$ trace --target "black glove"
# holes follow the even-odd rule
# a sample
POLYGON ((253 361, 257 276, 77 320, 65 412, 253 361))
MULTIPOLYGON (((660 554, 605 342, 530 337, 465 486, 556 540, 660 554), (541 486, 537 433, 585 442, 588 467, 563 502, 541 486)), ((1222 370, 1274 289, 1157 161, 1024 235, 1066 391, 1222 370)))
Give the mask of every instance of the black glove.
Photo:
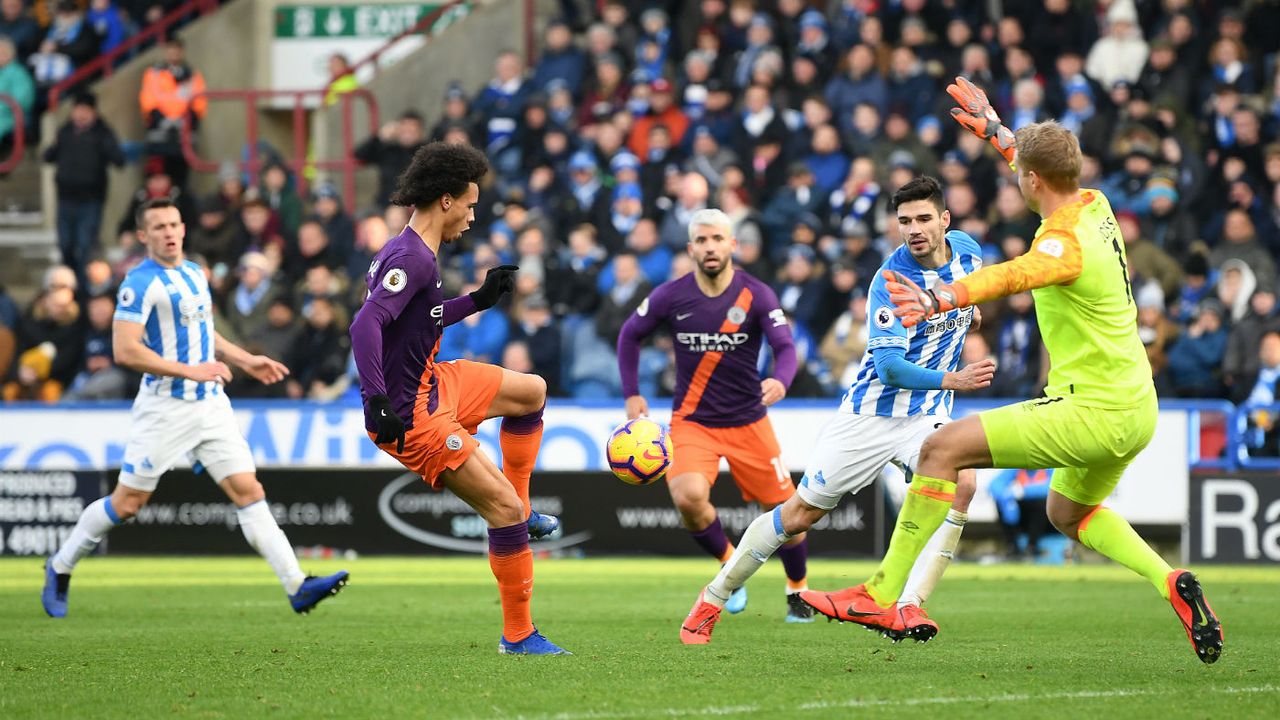
POLYGON ((403 453, 405 441, 405 426, 403 420, 393 411, 389 398, 385 395, 376 395, 369 398, 368 406, 373 416, 377 429, 375 444, 379 445, 396 441, 396 453, 403 453))
POLYGON ((494 306, 504 294, 512 292, 516 286, 514 276, 519 268, 515 265, 501 265, 488 270, 482 286, 469 294, 476 306, 478 311, 484 311, 494 306))

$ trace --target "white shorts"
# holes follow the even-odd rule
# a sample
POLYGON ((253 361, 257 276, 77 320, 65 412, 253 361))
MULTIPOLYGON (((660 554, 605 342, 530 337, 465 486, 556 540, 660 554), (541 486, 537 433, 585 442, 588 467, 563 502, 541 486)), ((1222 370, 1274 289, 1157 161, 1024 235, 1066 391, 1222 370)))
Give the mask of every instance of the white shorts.
POLYGON ((234 474, 256 472, 252 454, 235 418, 228 398, 223 392, 195 401, 141 392, 136 398, 132 408, 132 422, 118 483, 140 491, 153 492, 163 474, 184 460, 200 463, 217 483, 234 474))
POLYGON ((873 482, 888 463, 892 462, 907 470, 913 469, 917 463, 924 440, 939 428, 952 421, 947 415, 920 415, 908 417, 889 417, 862 415, 840 412, 824 426, 797 491, 803 500, 810 505, 828 510, 833 509, 845 494, 857 492, 873 482))

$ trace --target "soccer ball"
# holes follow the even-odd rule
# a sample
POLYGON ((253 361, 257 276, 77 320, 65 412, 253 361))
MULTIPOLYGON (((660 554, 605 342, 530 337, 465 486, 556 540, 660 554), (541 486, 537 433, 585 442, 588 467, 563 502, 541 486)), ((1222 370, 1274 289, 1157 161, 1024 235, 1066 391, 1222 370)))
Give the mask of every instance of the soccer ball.
POLYGON ((612 472, 624 482, 635 485, 648 485, 661 479, 670 465, 672 457, 672 444, 665 428, 654 421, 644 418, 636 418, 622 424, 611 433, 606 448, 606 452, 612 472))

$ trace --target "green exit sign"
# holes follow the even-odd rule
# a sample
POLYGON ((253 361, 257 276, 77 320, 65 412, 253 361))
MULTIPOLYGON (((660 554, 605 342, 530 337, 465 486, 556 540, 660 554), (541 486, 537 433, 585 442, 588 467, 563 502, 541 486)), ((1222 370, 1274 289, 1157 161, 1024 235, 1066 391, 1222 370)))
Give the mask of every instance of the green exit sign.
MULTIPOLYGON (((392 37, 409 29, 423 17, 440 7, 441 3, 418 4, 406 3, 400 4, 306 5, 284 5, 276 9, 275 37, 300 39, 321 38, 373 38, 392 37)), ((469 3, 465 3, 442 15, 440 22, 446 24, 467 13, 469 3)), ((440 29, 439 22, 432 32, 440 29)))

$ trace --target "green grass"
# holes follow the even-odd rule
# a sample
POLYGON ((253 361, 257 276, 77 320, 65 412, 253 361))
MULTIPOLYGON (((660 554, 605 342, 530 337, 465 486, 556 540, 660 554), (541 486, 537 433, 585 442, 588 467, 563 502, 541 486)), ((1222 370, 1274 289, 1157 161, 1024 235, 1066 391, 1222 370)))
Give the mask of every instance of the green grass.
MULTIPOLYGON (((0 560, 0 718, 220 718, 333 716, 347 718, 632 718, 697 716, 815 718, 850 717, 1158 717, 1273 718, 1280 714, 1280 569, 1205 568, 1200 575, 1228 631, 1224 659, 1210 667, 1197 662, 1173 613, 1145 582, 1116 567, 953 567, 930 606, 943 631, 931 644, 893 644, 849 624, 784 625, 781 568, 772 562, 750 583, 751 602, 744 614, 722 620, 709 647, 681 647, 677 626, 714 567, 708 560, 539 560, 534 616, 548 637, 577 653, 573 657, 517 658, 495 653, 501 620, 492 576, 483 558, 406 558, 304 563, 314 573, 348 566, 353 583, 307 618, 293 615, 260 559, 163 559, 91 558, 76 572, 70 617, 55 622, 42 614, 38 598, 42 577, 39 558, 0 560)), ((814 561, 810 585, 831 590, 860 582, 872 568, 869 563, 814 561)))

